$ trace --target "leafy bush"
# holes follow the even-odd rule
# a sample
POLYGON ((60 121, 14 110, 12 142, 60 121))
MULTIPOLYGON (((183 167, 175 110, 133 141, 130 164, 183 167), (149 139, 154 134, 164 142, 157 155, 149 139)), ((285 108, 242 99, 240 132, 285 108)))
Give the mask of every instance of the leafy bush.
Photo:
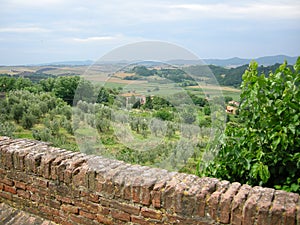
POLYGON ((299 57, 293 69, 288 68, 287 63, 282 64, 275 73, 270 73, 268 77, 263 74, 259 75, 257 71, 258 65, 254 62, 251 63, 248 70, 244 73, 243 78, 241 98, 240 112, 239 116, 241 121, 237 124, 230 123, 227 127, 225 141, 214 161, 210 163, 204 172, 205 175, 215 176, 232 181, 237 181, 254 185, 261 185, 279 188, 289 191, 300 192, 300 180, 299 176, 300 172, 300 107, 299 103, 300 97, 300 59, 299 57))

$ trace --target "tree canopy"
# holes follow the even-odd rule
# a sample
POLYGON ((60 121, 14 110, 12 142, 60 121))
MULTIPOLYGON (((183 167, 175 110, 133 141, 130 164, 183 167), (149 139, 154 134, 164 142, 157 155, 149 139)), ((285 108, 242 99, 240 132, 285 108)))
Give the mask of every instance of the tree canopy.
POLYGON ((227 127, 226 136, 224 142, 215 160, 209 164, 204 174, 218 177, 232 181, 237 181, 254 185, 263 185, 287 190, 296 192, 300 192, 300 180, 299 176, 300 172, 300 106, 299 102, 300 98, 300 57, 292 69, 288 67, 286 62, 280 66, 275 73, 270 72, 268 75, 258 73, 258 64, 253 61, 245 72, 243 76, 241 99, 242 100, 239 111, 240 122, 238 124, 230 123, 227 127))

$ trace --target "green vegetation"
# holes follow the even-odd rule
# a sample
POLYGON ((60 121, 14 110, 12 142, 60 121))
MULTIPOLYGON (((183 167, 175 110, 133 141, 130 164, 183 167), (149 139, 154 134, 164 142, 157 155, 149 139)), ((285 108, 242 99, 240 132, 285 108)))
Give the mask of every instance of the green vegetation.
MULTIPOLYGON (((215 76, 220 85, 239 87, 240 87, 241 84, 243 80, 242 76, 244 72, 248 67, 248 65, 244 65, 233 68, 228 69, 223 67, 211 65, 209 65, 209 67, 215 76)), ((262 73, 267 75, 271 72, 274 73, 280 65, 281 64, 273 64, 275 65, 267 66, 261 66, 257 67, 257 70, 258 74, 262 74, 262 73)), ((286 66, 292 70, 292 66, 288 65, 286 66)))
POLYGON ((241 96, 242 102, 240 106, 239 113, 238 123, 230 122, 227 127, 225 137, 220 139, 219 142, 223 143, 214 161, 210 163, 203 171, 198 171, 199 173, 233 181, 237 181, 254 185, 262 185, 295 192, 300 192, 300 125, 300 107, 299 103, 300 97, 300 57, 292 70, 286 63, 278 67, 275 73, 270 72, 267 77, 265 74, 259 74, 257 63, 253 62, 246 71, 243 76, 242 91, 241 96))
POLYGON ((234 75, 245 71, 246 67, 227 69, 211 66, 220 83, 238 86, 242 80, 241 93, 234 88, 222 87, 224 98, 218 95, 218 87, 210 84, 207 67, 200 71, 199 86, 187 73, 196 74, 197 66, 188 67, 187 72, 177 69, 137 66, 127 71, 132 74, 125 79, 143 79, 144 83, 112 83, 108 82, 104 86, 99 82, 95 84, 78 76, 50 76, 43 79, 35 79, 3 75, 0 78, 0 134, 13 137, 30 138, 50 142, 55 146, 91 154, 102 155, 133 163, 158 167, 206 176, 211 176, 253 185, 261 185, 300 193, 300 152, 300 121, 299 92, 300 77, 300 57, 293 69, 284 63, 275 71, 274 67, 260 67, 253 62, 242 76, 234 75), (236 114, 225 114, 226 105, 231 101, 240 99, 241 103, 236 114), (226 134, 222 133, 226 121, 226 134))

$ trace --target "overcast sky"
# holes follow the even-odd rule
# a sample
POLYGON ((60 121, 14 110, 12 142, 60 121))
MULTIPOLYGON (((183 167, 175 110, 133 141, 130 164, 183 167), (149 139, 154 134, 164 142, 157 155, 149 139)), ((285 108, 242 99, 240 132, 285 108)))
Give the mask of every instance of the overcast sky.
POLYGON ((256 0, 233 1, 225 0, 168 0, 151 0, 147 1, 137 0, 124 1, 110 0, 0 0, 0 65, 12 65, 88 59, 96 60, 111 50, 123 45, 140 41, 152 40, 169 42, 185 48, 193 52, 201 59, 210 58, 228 58, 232 57, 253 58, 269 55, 285 54, 291 56, 300 56, 300 0, 256 0))

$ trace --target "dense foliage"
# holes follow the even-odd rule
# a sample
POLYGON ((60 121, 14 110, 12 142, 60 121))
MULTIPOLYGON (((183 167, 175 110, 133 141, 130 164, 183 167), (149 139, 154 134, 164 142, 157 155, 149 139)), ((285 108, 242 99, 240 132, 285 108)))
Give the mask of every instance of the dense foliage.
POLYGON ((300 128, 300 106, 299 102, 300 98, 300 59, 299 57, 293 69, 289 68, 286 63, 282 64, 275 73, 270 72, 268 75, 258 73, 258 67, 257 63, 253 62, 246 71, 243 76, 242 91, 241 97, 242 101, 239 111, 240 123, 228 123, 225 140, 219 140, 223 144, 215 160, 211 162, 204 172, 204 174, 234 181, 256 185, 261 185, 278 188, 290 191, 300 192, 300 128))

